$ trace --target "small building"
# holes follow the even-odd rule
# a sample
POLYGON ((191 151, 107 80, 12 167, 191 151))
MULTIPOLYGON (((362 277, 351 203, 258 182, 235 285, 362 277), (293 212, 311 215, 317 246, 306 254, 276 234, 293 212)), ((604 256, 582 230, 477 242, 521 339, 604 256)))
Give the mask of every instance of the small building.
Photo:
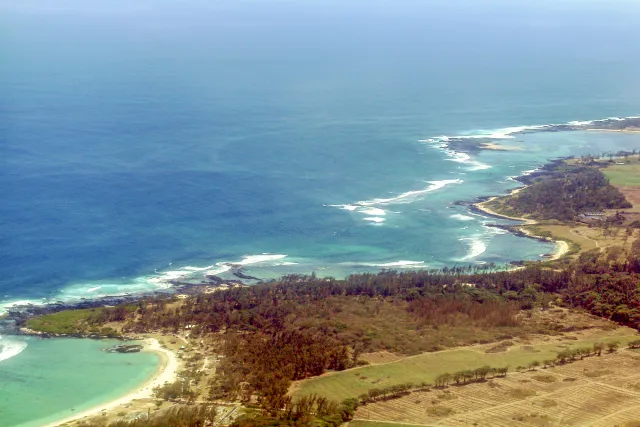
POLYGON ((606 214, 603 212, 585 212, 580 215, 580 218, 587 220, 591 220, 600 221, 604 220, 606 218, 606 214))

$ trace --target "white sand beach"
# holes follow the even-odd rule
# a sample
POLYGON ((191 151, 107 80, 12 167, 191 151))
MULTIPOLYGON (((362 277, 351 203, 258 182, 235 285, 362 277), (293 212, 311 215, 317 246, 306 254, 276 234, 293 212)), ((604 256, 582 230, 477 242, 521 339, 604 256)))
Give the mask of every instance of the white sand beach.
MULTIPOLYGON (((474 204, 474 207, 481 211, 493 216, 499 217, 511 220, 520 221, 524 223, 523 225, 535 225, 539 223, 532 219, 527 218, 507 216, 496 212, 487 206, 488 203, 498 198, 498 195, 483 202, 474 204)), ((570 250, 569 244, 563 240, 555 240, 549 239, 547 240, 552 241, 557 245, 552 255, 549 260, 553 261, 558 260, 565 256, 570 250)), ((517 230, 528 236, 535 238, 540 238, 537 236, 529 230, 521 227, 517 230)), ((514 190, 508 194, 510 195, 514 195, 526 188, 526 186, 514 190)))

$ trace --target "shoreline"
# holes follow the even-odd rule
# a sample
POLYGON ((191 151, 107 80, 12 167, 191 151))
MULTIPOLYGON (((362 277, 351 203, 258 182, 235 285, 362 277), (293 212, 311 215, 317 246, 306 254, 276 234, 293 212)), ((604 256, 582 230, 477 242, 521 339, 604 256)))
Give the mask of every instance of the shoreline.
POLYGON ((80 420, 88 417, 99 416, 102 412, 113 410, 119 407, 130 403, 135 400, 151 398, 155 387, 163 385, 167 382, 175 382, 179 365, 177 356, 171 351, 161 347, 157 339, 153 338, 149 338, 145 340, 144 351, 152 352, 158 354, 160 358, 160 362, 153 376, 141 385, 121 396, 115 399, 93 407, 74 415, 44 425, 41 427, 56 427, 71 422, 80 420))
POLYGON ((540 240, 541 239, 551 242, 554 242, 556 246, 548 261, 557 261, 564 257, 570 250, 569 244, 563 240, 556 240, 542 236, 538 236, 522 226, 530 226, 539 224, 539 222, 532 219, 520 217, 514 217, 498 213, 485 205, 501 197, 509 197, 517 194, 529 186, 527 185, 510 191, 506 196, 493 196, 486 200, 473 204, 472 206, 479 211, 491 216, 499 218, 522 222, 522 224, 517 228, 518 232, 526 237, 540 240))

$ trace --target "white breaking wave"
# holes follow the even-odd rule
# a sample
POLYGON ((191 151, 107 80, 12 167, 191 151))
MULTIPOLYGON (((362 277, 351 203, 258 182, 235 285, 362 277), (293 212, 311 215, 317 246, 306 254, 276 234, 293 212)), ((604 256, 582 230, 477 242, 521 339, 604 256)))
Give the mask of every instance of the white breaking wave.
POLYGON ((486 222, 488 223, 483 223, 483 227, 488 235, 502 235, 509 234, 509 232, 508 231, 498 227, 491 226, 487 225, 490 223, 486 222))
POLYGON ((376 223, 383 223, 385 220, 385 218, 375 217, 364 217, 363 220, 376 223))
POLYGON ((477 219, 472 216, 465 215, 459 214, 453 214, 455 215, 451 215, 450 218, 455 219, 461 221, 473 221, 477 219))
POLYGON ((359 210, 359 212, 367 215, 376 216, 384 216, 386 215, 386 211, 382 209, 373 207, 369 208, 365 209, 359 210))
POLYGON ((475 171, 488 169, 492 168, 492 166, 478 161, 471 158, 469 154, 462 152, 451 150, 448 147, 446 143, 449 139, 448 137, 440 137, 445 139, 439 140, 432 139, 428 140, 421 140, 421 142, 437 143, 436 148, 441 150, 450 158, 446 159, 446 160, 468 165, 470 166, 465 170, 471 171, 475 171))
POLYGON ((33 305, 41 305, 46 299, 41 300, 24 300, 4 301, 0 301, 0 315, 5 314, 6 312, 14 307, 32 304, 33 305))
POLYGON ((610 117, 603 119, 599 119, 583 121, 572 121, 558 124, 528 125, 508 127, 490 130, 482 130, 474 131, 474 133, 451 136, 444 135, 421 140, 419 142, 438 144, 447 143, 453 139, 457 140, 464 139, 513 139, 516 135, 524 133, 533 133, 538 131, 551 130, 554 128, 569 126, 579 128, 593 125, 599 122, 612 121, 622 121, 630 119, 638 119, 640 116, 630 116, 626 117, 610 117))
MULTIPOLYGON (((352 204, 336 205, 325 205, 341 209, 366 215, 362 220, 373 223, 376 225, 382 225, 386 219, 387 211, 379 207, 388 205, 412 203, 427 194, 445 187, 452 184, 462 184, 464 180, 456 179, 452 180, 428 181, 429 186, 425 189, 408 191, 397 196, 386 198, 377 198, 369 200, 359 201, 352 204)), ((400 212, 391 212, 397 214, 400 212)))
POLYGON ((288 255, 263 253, 256 255, 247 255, 236 261, 224 261, 203 267, 186 266, 178 269, 157 272, 154 274, 123 281, 119 283, 95 283, 70 285, 60 291, 58 295, 38 300, 0 301, 0 314, 4 313, 13 307, 28 305, 41 305, 58 301, 73 302, 86 298, 90 299, 109 296, 113 297, 144 293, 165 289, 169 289, 175 285, 171 282, 178 281, 203 280, 206 275, 220 275, 230 271, 234 268, 256 265, 262 267, 279 267, 296 265, 297 263, 285 260, 288 255))
POLYGON ((529 125, 517 126, 488 130, 478 130, 471 133, 452 136, 445 135, 419 140, 419 142, 428 143, 433 145, 437 148, 442 150, 451 158, 446 160, 469 164, 468 171, 476 171, 491 168, 491 166, 472 159, 468 154, 455 151, 448 148, 448 143, 453 140, 494 139, 500 140, 509 139, 514 139, 518 134, 557 130, 576 130, 585 129, 600 122, 611 121, 620 121, 640 118, 639 116, 630 116, 626 117, 610 117, 605 119, 601 119, 584 121, 572 121, 561 124, 529 125), (573 129, 565 129, 570 126, 573 129))
POLYGON ((463 261, 470 260, 475 258, 483 254, 487 249, 485 242, 479 238, 475 237, 469 238, 462 238, 458 240, 468 242, 469 248, 469 252, 464 257, 459 260, 463 261))
POLYGON ((27 346, 27 342, 6 337, 0 336, 0 362, 8 359, 17 355, 23 351, 27 346))
POLYGON ((247 265, 255 264, 284 259, 288 255, 278 254, 269 254, 265 253, 260 255, 250 255, 246 256, 239 262, 232 264, 247 265))
POLYGON ((430 185, 426 188, 422 190, 415 190, 406 192, 394 197, 388 198, 379 198, 356 202, 356 205, 363 206, 362 207, 379 205, 398 204, 410 203, 426 194, 443 188, 448 185, 464 183, 459 179, 454 180, 428 181, 430 185))

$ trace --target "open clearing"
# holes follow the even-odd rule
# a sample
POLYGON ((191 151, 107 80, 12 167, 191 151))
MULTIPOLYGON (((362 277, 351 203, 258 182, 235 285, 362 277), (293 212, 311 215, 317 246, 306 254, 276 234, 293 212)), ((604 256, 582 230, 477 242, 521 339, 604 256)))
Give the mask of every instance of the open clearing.
POLYGON ((298 382, 292 387, 292 395, 297 396, 315 394, 337 400, 359 396, 375 388, 380 389, 399 384, 428 382, 432 384, 438 375, 469 369, 475 369, 485 365, 497 368, 509 366, 512 372, 519 366, 525 366, 534 361, 542 362, 556 357, 557 353, 563 350, 592 346, 597 342, 607 342, 618 341, 622 347, 630 340, 639 338, 636 331, 628 328, 618 327, 609 322, 587 315, 559 309, 543 311, 530 321, 540 322, 560 322, 561 327, 568 332, 551 335, 538 335, 527 338, 506 338, 507 345, 496 352, 486 351, 496 347, 496 342, 410 356, 397 360, 385 361, 381 357, 380 363, 339 372, 331 372, 319 377, 312 378, 298 382))
POLYGON ((630 209, 625 209, 626 216, 631 221, 640 219, 640 157, 630 157, 627 164, 614 164, 602 169, 601 170, 610 181, 612 185, 616 186, 624 194, 627 199, 634 207, 630 209))
POLYGON ((528 229, 534 234, 539 236, 550 237, 555 240, 563 240, 573 243, 572 247, 577 249, 574 254, 576 256, 589 251, 597 249, 603 251, 615 247, 630 249, 632 244, 640 235, 638 231, 628 234, 626 229, 622 228, 611 228, 607 230, 597 227, 592 227, 582 224, 565 225, 540 223, 534 226, 523 226, 522 228, 528 229))
POLYGON ((315 393, 336 400, 358 396, 375 388, 382 389, 395 384, 428 382, 433 384, 435 376, 488 365, 494 367, 511 367, 506 377, 489 378, 485 381, 412 392, 399 398, 379 401, 359 406, 350 427, 463 426, 467 425, 486 426, 623 426, 626 422, 640 420, 640 350, 626 349, 627 343, 640 337, 636 331, 584 313, 556 308, 539 312, 526 321, 557 321, 565 329, 557 335, 533 335, 526 338, 511 338, 496 342, 404 357, 382 352, 371 354, 371 365, 340 372, 333 372, 296 383, 291 394, 298 396, 315 393), (516 372, 516 367, 553 359, 562 350, 589 347, 598 342, 617 342, 621 345, 617 352, 591 356, 563 365, 516 372))
POLYGON ((622 165, 615 164, 602 169, 602 171, 609 179, 612 185, 621 187, 634 186, 640 186, 640 159, 636 158, 632 162, 622 165))

